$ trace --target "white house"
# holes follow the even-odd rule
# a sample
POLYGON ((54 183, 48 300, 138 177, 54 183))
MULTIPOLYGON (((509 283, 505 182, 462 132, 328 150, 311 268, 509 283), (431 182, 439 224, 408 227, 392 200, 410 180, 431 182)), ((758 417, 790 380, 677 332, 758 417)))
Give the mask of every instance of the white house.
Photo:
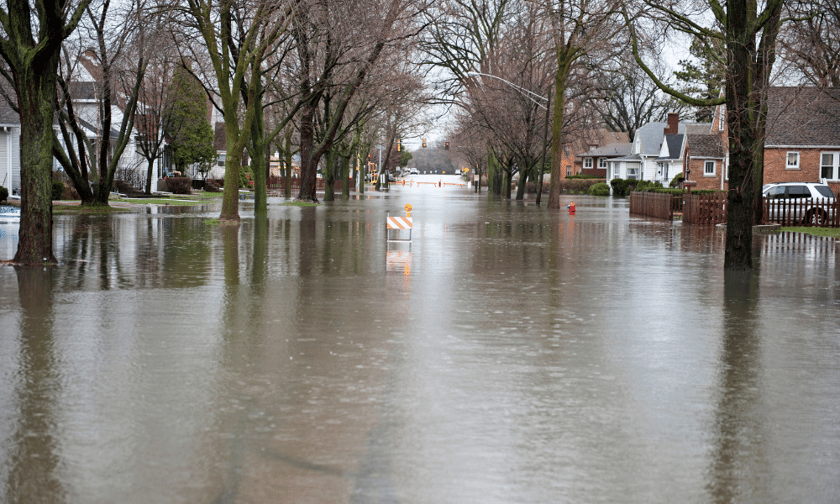
POLYGON ((0 185, 8 190, 10 195, 20 195, 21 189, 20 166, 20 141, 21 131, 20 122, 17 113, 13 111, 5 100, 0 99, 0 185))

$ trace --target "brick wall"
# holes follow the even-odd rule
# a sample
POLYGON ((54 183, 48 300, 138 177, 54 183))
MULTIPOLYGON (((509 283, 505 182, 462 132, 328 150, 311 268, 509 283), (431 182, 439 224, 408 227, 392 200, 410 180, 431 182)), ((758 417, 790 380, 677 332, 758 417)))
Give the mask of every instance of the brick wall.
MULTIPOLYGON (((688 162, 690 171, 688 179, 697 183, 696 189, 702 189, 721 190, 721 185, 720 178, 722 175, 722 160, 714 160, 715 164, 715 176, 712 177, 704 175, 704 171, 705 159, 692 159, 688 162)), ((724 189, 728 187, 728 182, 724 182, 724 189)))
POLYGON ((818 149, 784 149, 766 148, 764 154, 764 183, 799 182, 819 182, 820 174, 820 155, 822 151, 818 149), (799 169, 788 169, 786 165, 788 152, 799 152, 799 169))

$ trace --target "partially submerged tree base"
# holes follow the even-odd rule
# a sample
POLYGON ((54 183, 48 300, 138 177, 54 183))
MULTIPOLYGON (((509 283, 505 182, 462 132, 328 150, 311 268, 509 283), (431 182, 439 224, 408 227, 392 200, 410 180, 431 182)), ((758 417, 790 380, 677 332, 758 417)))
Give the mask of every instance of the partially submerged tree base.
POLYGON ((0 265, 8 265, 20 268, 43 268, 50 267, 50 268, 58 266, 58 261, 54 258, 44 258, 44 262, 20 262, 13 259, 9 260, 0 260, 0 265))

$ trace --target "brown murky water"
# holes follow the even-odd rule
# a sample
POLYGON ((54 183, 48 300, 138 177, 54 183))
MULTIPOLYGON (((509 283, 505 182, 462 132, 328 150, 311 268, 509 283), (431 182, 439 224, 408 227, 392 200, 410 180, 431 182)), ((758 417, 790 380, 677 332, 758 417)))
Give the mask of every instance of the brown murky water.
MULTIPOLYGON (((312 208, 286 207, 271 199, 269 219, 256 221, 245 205, 241 227, 214 226, 215 208, 99 217, 56 217, 56 256, 63 264, 52 271, 0 269, 0 502, 89 503, 508 503, 839 502, 840 487, 840 272, 835 241, 784 234, 757 240, 758 272, 742 277, 723 277, 721 233, 629 217, 626 201, 575 196, 577 215, 553 214, 522 203, 493 201, 458 188, 403 188, 312 208), (384 214, 403 215, 406 202, 414 206, 412 244, 385 242, 384 214)), ((6 250, 15 231, 1 225, 0 250, 6 250)))

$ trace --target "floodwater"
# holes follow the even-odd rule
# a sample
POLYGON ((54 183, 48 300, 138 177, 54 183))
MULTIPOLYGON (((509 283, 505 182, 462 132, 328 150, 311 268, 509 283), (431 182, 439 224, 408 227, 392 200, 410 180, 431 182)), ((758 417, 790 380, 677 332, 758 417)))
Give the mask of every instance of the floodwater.
MULTIPOLYGON (((309 208, 286 206, 271 198, 268 219, 258 221, 245 201, 241 227, 215 225, 218 208, 164 209, 109 216, 56 216, 54 253, 62 265, 52 270, 0 267, 0 502, 11 503, 800 503, 840 503, 840 271, 835 241, 785 233, 756 239, 757 272, 724 276, 722 232, 629 216, 626 200, 575 196, 576 215, 536 208, 533 204, 492 200, 458 187, 413 186, 309 208), (385 216, 405 216, 404 204, 413 205, 411 242, 386 242, 385 216)), ((0 253, 14 254, 16 229, 0 222, 0 253)))

